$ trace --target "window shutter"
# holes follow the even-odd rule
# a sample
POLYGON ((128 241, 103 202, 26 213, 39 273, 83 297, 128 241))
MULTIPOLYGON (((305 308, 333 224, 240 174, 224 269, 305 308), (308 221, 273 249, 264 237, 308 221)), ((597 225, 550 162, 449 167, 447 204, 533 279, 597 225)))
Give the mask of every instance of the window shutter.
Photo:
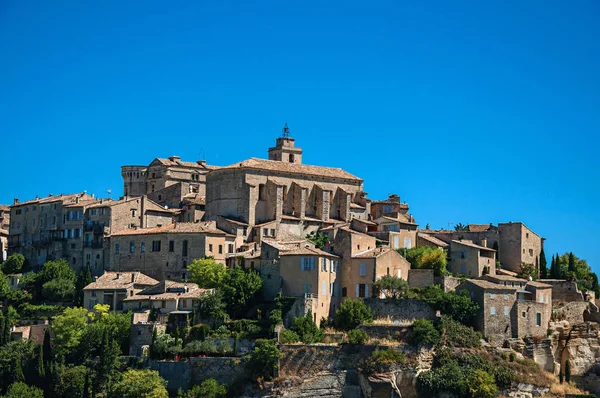
POLYGON ((327 291, 326 281, 322 281, 322 295, 326 295, 327 291))
POLYGON ((369 284, 365 284, 365 296, 366 298, 370 297, 369 294, 369 284))
POLYGON ((360 288, 358 283, 356 286, 356 296, 358 299, 359 295, 359 290, 360 288))
POLYGON ((302 271, 305 269, 305 258, 303 257, 301 257, 301 261, 300 268, 302 271))

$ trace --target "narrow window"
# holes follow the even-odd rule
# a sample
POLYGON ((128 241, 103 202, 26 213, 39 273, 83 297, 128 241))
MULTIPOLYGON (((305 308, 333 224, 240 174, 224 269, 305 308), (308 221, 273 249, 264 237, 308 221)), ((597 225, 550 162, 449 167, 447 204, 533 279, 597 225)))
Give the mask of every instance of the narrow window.
POLYGON ((359 272, 360 270, 360 276, 366 276, 366 264, 362 264, 362 262, 359 267, 360 268, 359 272))
POLYGON ((342 289, 342 297, 347 297, 347 289, 348 288, 344 287, 342 289))
POLYGON ((182 245, 182 256, 187 257, 188 255, 188 240, 183 240, 182 245))
POLYGON ((211 244, 209 244, 209 252, 212 252, 213 250, 213 245, 211 244))
POLYGON ((541 313, 536 313, 536 326, 541 326, 541 313))
POLYGON ((120 244, 116 243, 118 244, 115 244, 115 254, 119 254, 120 250, 120 244))
POLYGON ((134 253, 135 251, 135 245, 134 241, 131 241, 130 244, 130 253, 134 253))
POLYGON ((224 246, 220 245, 218 247, 218 253, 221 254, 223 253, 223 247, 224 246))
POLYGON ((140 250, 143 254, 145 251, 145 243, 142 242, 140 248, 140 250))
POLYGON ((507 316, 509 315, 509 308, 508 306, 504 306, 504 315, 507 316))
POLYGON ((169 252, 174 252, 174 242, 175 241, 171 240, 169 242, 169 252))
POLYGON ((490 315, 496 315, 496 308, 494 307, 490 307, 490 315))

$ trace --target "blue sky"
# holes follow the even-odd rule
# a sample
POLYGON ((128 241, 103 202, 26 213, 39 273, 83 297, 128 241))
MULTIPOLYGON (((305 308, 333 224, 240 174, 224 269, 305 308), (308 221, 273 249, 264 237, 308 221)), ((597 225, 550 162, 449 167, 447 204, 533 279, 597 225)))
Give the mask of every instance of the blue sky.
POLYGON ((477 223, 522 221, 546 238, 547 254, 572 250, 600 272, 600 249, 597 240, 600 168, 598 158, 600 115, 600 4, 596 1, 409 2, 393 1, 208 1, 185 2, 147 1, 57 2, 4 0, 0 4, 0 136, 2 140, 0 204, 52 193, 84 191, 102 196, 112 187, 114 197, 122 194, 121 164, 148 164, 153 158, 177 155, 189 161, 205 157, 209 164, 226 165, 250 157, 264 157, 286 121, 304 154, 304 163, 341 167, 363 178, 370 197, 377 199, 394 192, 408 202, 419 224, 448 228, 449 223, 477 223))

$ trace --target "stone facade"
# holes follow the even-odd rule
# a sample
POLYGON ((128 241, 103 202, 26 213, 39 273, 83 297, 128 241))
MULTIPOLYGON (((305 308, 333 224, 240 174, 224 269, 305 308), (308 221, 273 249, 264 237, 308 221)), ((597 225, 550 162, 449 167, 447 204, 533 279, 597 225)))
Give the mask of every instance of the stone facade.
POLYGON ((164 334, 166 331, 166 325, 157 323, 134 323, 131 325, 130 334, 129 355, 131 356, 142 357, 152 342, 152 337, 155 329, 157 330, 157 334, 164 334))
POLYGON ((0 229, 0 261, 5 261, 8 255, 8 240, 9 234, 8 230, 0 229))
POLYGON ((452 240, 450 246, 450 261, 448 265, 449 271, 455 274, 459 274, 471 277, 479 277, 487 273, 492 275, 496 275, 496 265, 495 250, 475 244, 470 241, 464 241, 452 240))
POLYGON ((110 261, 107 268, 112 271, 139 271, 159 280, 170 279, 185 280, 187 276, 187 267, 193 260, 211 256, 219 263, 225 264, 226 254, 235 252, 234 238, 217 229, 215 223, 202 222, 204 223, 177 223, 155 228, 149 228, 137 230, 125 230, 112 234, 110 238, 110 261))
POLYGON ((434 285, 434 275, 432 269, 410 269, 408 272, 408 281, 409 287, 414 287, 421 288, 434 285))
POLYGON ((105 273, 83 289, 84 295, 83 307, 91 311, 96 304, 104 304, 109 305, 112 311, 123 311, 123 300, 128 297, 131 297, 149 286, 157 285, 158 281, 138 272, 105 272, 105 273))
POLYGON ((397 299, 399 300, 389 299, 384 300, 373 298, 368 298, 363 301, 372 309, 374 320, 391 324, 410 325, 417 319, 425 319, 434 320, 437 316, 437 311, 424 301, 415 299, 397 299))
POLYGON ((512 282, 495 283, 487 280, 468 280, 457 288, 457 291, 468 291, 472 299, 479 305, 480 309, 475 321, 475 328, 487 336, 500 343, 505 339, 530 336, 535 337, 541 337, 545 336, 551 317, 552 310, 551 287, 538 282, 522 281, 523 286, 513 286, 512 282))

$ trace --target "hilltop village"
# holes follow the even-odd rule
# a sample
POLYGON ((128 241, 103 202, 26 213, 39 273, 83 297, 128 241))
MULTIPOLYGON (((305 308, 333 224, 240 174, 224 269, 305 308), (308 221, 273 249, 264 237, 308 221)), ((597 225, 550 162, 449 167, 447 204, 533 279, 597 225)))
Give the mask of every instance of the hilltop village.
POLYGON ((572 253, 554 256, 547 267, 543 237, 519 221, 458 225, 452 230, 435 230, 417 221, 399 195, 375 199, 363 190, 363 180, 339 168, 308 165, 286 126, 265 159, 251 158, 223 167, 181 160, 178 156, 154 159, 149 165, 122 165, 123 196, 117 200, 80 193, 50 195, 0 206, 0 240, 3 263, 3 310, 0 360, 1 394, 21 388, 30 395, 67 397, 111 396, 285 396, 289 397, 468 396, 562 396, 600 389, 600 362, 598 280, 587 264, 572 253))

